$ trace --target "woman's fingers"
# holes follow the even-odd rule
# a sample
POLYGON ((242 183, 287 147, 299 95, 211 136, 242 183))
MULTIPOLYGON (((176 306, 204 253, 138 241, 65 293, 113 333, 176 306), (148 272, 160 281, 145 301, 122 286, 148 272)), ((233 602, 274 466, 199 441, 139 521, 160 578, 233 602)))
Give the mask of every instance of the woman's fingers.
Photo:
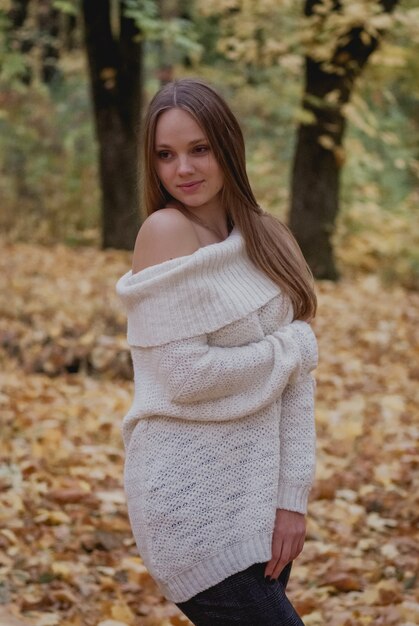
POLYGON ((281 555, 276 562, 270 575, 271 579, 277 579, 286 565, 291 561, 292 561, 300 554, 301 550, 299 546, 305 541, 303 537, 298 538, 294 537, 283 542, 282 547, 281 555))
POLYGON ((300 513, 278 509, 276 517, 272 543, 272 557, 265 567, 265 576, 269 576, 272 579, 277 579, 280 574, 286 565, 297 557, 301 552, 304 544, 305 536, 305 516, 300 513))
POLYGON ((272 554, 271 558, 267 564, 265 568, 265 577, 271 577, 278 563, 281 559, 284 537, 274 529, 274 532, 272 542, 272 554))

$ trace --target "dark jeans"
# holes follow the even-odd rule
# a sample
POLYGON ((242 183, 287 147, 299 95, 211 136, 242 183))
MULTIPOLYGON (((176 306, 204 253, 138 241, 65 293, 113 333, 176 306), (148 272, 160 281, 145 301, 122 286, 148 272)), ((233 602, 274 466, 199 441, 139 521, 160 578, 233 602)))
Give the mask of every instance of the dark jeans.
POLYGON ((197 626, 305 626, 285 594, 292 564, 288 564, 281 573, 277 580, 271 583, 263 577, 266 563, 255 563, 243 571, 235 573, 214 586, 199 593, 190 599, 177 605, 182 612, 197 626))

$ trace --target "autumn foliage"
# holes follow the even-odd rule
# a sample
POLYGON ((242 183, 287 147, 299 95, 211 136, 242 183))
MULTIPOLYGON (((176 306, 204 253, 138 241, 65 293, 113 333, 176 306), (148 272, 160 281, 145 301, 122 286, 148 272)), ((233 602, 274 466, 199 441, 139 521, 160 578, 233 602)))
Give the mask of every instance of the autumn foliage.
MULTIPOLYGON (((114 291, 114 282, 131 265, 129 253, 82 248, 73 250, 62 245, 46 248, 31 244, 4 244, 0 260, 1 441, 0 446, 0 626, 163 626, 188 624, 175 605, 162 598, 137 553, 129 528, 122 486, 123 451, 119 425, 132 400, 131 366, 125 336, 125 318, 114 291)), ((320 347, 320 364, 316 372, 317 390, 318 471, 310 503, 307 541, 303 553, 295 563, 288 591, 307 626, 411 626, 419 622, 419 594, 417 586, 419 499, 417 414, 419 402, 419 294, 397 287, 385 288, 373 274, 335 284, 319 282, 319 312, 314 324, 320 347)))

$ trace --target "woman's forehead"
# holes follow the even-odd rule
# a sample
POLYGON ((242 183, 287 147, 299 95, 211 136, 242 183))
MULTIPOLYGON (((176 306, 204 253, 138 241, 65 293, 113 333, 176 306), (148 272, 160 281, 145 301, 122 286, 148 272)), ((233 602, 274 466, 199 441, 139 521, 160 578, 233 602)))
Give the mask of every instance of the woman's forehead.
POLYGON ((173 108, 163 112, 159 117, 156 125, 155 138, 156 144, 166 143, 172 140, 181 140, 185 143, 192 142, 197 139, 206 137, 206 134, 191 114, 183 109, 177 108, 173 108))

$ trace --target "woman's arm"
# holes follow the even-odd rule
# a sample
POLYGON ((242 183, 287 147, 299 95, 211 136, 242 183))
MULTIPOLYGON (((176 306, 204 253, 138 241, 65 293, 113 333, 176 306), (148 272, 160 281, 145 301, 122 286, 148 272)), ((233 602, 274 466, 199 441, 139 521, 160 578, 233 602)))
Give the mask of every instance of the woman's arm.
POLYGON ((195 421, 225 421, 243 418, 267 407, 279 399, 289 381, 294 382, 317 366, 317 343, 310 326, 303 321, 296 321, 281 328, 260 340, 242 346, 226 347, 209 345, 206 334, 151 347, 131 346, 131 354, 134 367, 135 391, 131 413, 135 418, 157 416, 195 421))
MULTIPOLYGON (((314 477, 315 461, 315 439, 314 402, 315 380, 310 373, 310 362, 304 362, 301 375, 296 379, 290 380, 284 390, 281 398, 280 427, 280 442, 281 448, 279 482, 277 501, 277 509, 302 513, 306 512, 308 493, 314 477)), ((275 329, 282 319, 288 320, 293 318, 292 304, 290 300, 284 299, 275 298, 259 309, 257 314, 264 333, 268 333, 275 329)))
POLYGON ((207 341, 207 336, 203 335, 185 340, 172 342, 159 347, 156 361, 156 375, 169 401, 174 404, 197 409, 195 419, 218 420, 242 417, 244 408, 247 415, 267 406, 280 397, 289 380, 296 381, 303 374, 315 368, 317 364, 317 342, 309 324, 301 321, 295 321, 258 341, 243 346, 231 347, 210 346, 207 341))
POLYGON ((280 427, 280 465, 277 504, 277 509, 284 509, 301 513, 306 513, 309 492, 314 479, 316 455, 316 438, 314 408, 315 380, 309 372, 300 376, 296 382, 288 384, 285 388, 282 397, 280 427))
POLYGON ((280 465, 276 515, 272 543, 272 556, 265 568, 265 575, 277 579, 286 564, 295 559, 303 549, 306 530, 305 514, 307 510, 307 502, 310 488, 313 481, 315 468, 315 446, 316 440, 314 416, 314 395, 316 384, 311 374, 302 375, 296 383, 287 385, 282 396, 280 431, 280 465))

